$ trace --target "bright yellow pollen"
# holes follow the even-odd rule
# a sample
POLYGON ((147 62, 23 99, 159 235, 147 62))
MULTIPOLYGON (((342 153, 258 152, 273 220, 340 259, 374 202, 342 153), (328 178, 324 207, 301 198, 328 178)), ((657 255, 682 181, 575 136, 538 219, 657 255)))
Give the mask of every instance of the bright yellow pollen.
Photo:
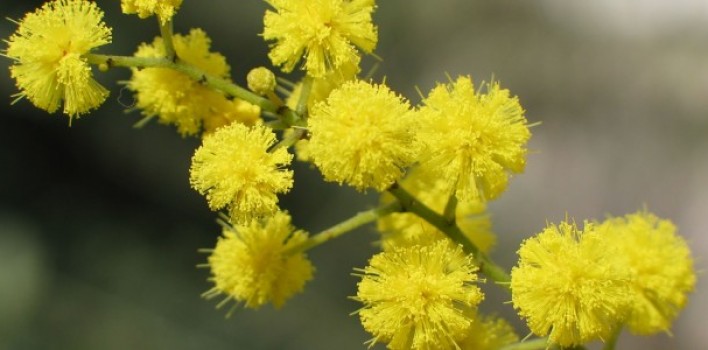
POLYGON ((536 236, 525 240, 519 250, 519 263, 511 272, 512 301, 520 316, 526 319, 529 329, 538 336, 549 336, 549 341, 564 347, 584 344, 595 339, 607 339, 616 326, 623 321, 627 313, 631 300, 629 285, 629 274, 617 264, 618 251, 612 248, 595 230, 592 224, 586 223, 584 231, 579 230, 574 224, 563 222, 558 226, 551 224, 536 236))
POLYGON ((293 295, 303 290, 304 284, 312 278, 314 267, 302 252, 286 253, 288 249, 295 247, 307 240, 307 234, 303 231, 294 229, 290 223, 290 215, 278 211, 275 215, 262 221, 253 221, 247 225, 226 226, 208 260, 212 275, 210 279, 216 286, 205 293, 205 297, 210 298, 220 295, 226 295, 224 302, 232 299, 250 308, 258 308, 267 303, 271 303, 278 309, 293 295))
POLYGON ((291 163, 292 156, 284 147, 271 152, 266 151, 276 142, 275 134, 268 128, 260 124, 250 128, 239 123, 231 123, 204 137, 202 145, 195 152, 190 170, 190 181, 193 188, 205 196, 212 211, 228 208, 232 223, 246 223, 252 219, 270 215, 278 210, 278 193, 286 193, 293 185, 293 171, 281 169, 291 163))
POLYGON ((522 109, 516 97, 511 97, 509 91, 501 88, 496 81, 486 85, 486 93, 476 93, 470 77, 459 77, 456 81, 435 87, 424 101, 424 106, 420 108, 421 127, 418 133, 418 138, 422 145, 421 166, 447 182, 448 186, 461 201, 493 199, 506 189, 509 173, 518 173, 524 170, 527 150, 525 146, 531 135, 522 109))
POLYGON ((343 65, 360 59, 356 47, 367 53, 371 53, 377 44, 377 29, 372 23, 371 15, 375 8, 374 0, 265 0, 274 10, 267 10, 265 15, 263 36, 266 41, 274 40, 269 56, 274 65, 279 66, 286 72, 290 72, 301 58, 305 59, 304 67, 310 77, 323 77, 328 71, 337 70, 343 65))
POLYGON ((372 345, 381 342, 388 343, 389 349, 455 349, 457 343, 465 337, 471 326, 473 320, 470 316, 484 297, 481 290, 472 283, 477 281, 476 269, 470 256, 466 256, 460 247, 456 247, 444 240, 427 246, 414 246, 397 248, 378 254, 371 258, 368 266, 360 271, 362 279, 358 284, 356 299, 365 305, 358 312, 362 323, 365 329, 375 337, 369 341, 372 345))
POLYGON ((598 226, 598 231, 605 236, 605 239, 617 248, 622 260, 622 266, 630 272, 632 279, 631 287, 634 302, 627 323, 631 331, 638 334, 650 334, 662 331, 668 331, 672 322, 687 303, 687 294, 695 289, 696 278, 691 253, 686 242, 676 234, 676 228, 669 220, 662 220, 645 210, 622 217, 609 219, 598 226))
POLYGON ((326 180, 350 185, 361 191, 370 188, 382 191, 403 176, 403 169, 412 163, 416 154, 414 146, 414 130, 415 122, 408 103, 385 86, 367 83, 362 81, 351 81, 345 83, 330 94, 326 101, 315 106, 308 121, 309 130, 311 134, 308 150, 310 155, 326 180))
POLYGON ((14 61, 10 68, 11 74, 20 90, 19 97, 27 97, 36 107, 52 112, 56 111, 63 101, 63 112, 71 118, 76 117, 100 106, 108 96, 108 91, 93 79, 90 67, 83 55, 88 53, 93 49, 111 42, 111 31, 102 21, 103 13, 93 2, 84 0, 59 0, 46 2, 43 7, 32 13, 27 14, 19 23, 18 30, 7 40, 8 46, 4 54, 14 61))

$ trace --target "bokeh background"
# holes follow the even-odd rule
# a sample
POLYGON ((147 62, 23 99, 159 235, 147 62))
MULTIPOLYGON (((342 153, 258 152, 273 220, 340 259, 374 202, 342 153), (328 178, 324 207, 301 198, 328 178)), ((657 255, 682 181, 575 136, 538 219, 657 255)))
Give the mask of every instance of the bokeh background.
MULTIPOLYGON (((172 128, 152 123, 138 131, 131 127, 141 116, 123 111, 133 98, 115 82, 129 78, 128 70, 118 69, 97 75, 113 92, 101 109, 69 125, 66 117, 38 110, 25 101, 9 106, 16 89, 8 73, 9 60, 0 57, 0 111, 0 349, 363 349, 368 336, 352 313, 360 306, 347 298, 355 293, 357 278, 350 275, 353 267, 362 267, 375 250, 376 231, 370 225, 310 253, 317 268, 316 279, 282 309, 240 310, 229 319, 198 295, 209 288, 208 271, 194 267, 207 258, 196 249, 213 246, 220 230, 204 199, 188 187, 188 167, 198 139, 180 137, 172 128)), ((535 123, 526 173, 515 177, 505 195, 489 205, 500 241, 493 256, 508 268, 514 265, 521 240, 568 215, 579 220, 631 213, 644 206, 676 223, 692 247, 698 269, 704 272, 708 253, 708 48, 708 2, 704 0, 485 1, 477 0, 381 0, 374 18, 381 32, 377 52, 384 59, 376 76, 415 102, 420 100, 415 87, 425 92, 448 75, 469 74, 479 81, 495 77, 521 99, 530 121, 535 123)), ((176 19, 177 32, 200 26, 213 37, 213 48, 228 57, 234 80, 243 84, 245 73, 254 66, 271 64, 266 60, 267 45, 259 36, 266 4, 262 1, 186 0, 176 19)), ((316 169, 296 163, 296 186, 281 204, 291 211, 296 225, 314 233, 378 202, 376 196, 322 182, 316 169)), ((670 333, 649 337, 621 336, 621 349, 700 349, 708 343, 704 317, 708 312, 708 282, 700 273, 697 289, 670 333)), ((97 1, 107 14, 106 23, 113 28, 114 44, 100 49, 103 53, 131 54, 140 42, 151 40, 158 33, 155 21, 120 14, 119 1, 97 1)), ((509 295, 491 285, 482 308, 513 319, 520 335, 528 332, 507 303, 509 295)), ((17 19, 43 1, 7 0, 0 2, 0 16, 17 19)), ((5 19, 0 22, 0 37, 7 38, 16 26, 5 19)))

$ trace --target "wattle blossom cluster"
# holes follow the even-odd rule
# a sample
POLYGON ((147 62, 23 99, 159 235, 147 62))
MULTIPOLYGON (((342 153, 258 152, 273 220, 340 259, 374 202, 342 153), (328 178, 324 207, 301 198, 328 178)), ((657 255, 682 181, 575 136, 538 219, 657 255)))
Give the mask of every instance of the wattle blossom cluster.
POLYGON ((637 334, 648 334, 669 330, 671 323, 686 304, 687 294, 693 290, 696 279, 691 256, 684 240, 675 233, 676 229, 673 224, 645 211, 618 218, 611 218, 601 223, 586 223, 582 232, 573 224, 564 222, 557 226, 551 224, 538 235, 525 241, 519 251, 519 265, 512 270, 511 285, 514 306, 522 317, 527 319, 530 331, 542 336, 549 335, 549 341, 565 347, 580 345, 596 339, 607 339, 624 324, 637 334))
POLYGON ((305 253, 362 225, 376 221, 381 251, 370 259, 366 267, 354 269, 359 279, 355 300, 363 305, 356 313, 364 329, 371 334, 370 345, 384 344, 391 349, 497 349, 520 342, 515 330, 504 319, 479 313, 484 276, 511 294, 511 303, 533 334, 544 338, 521 345, 524 349, 579 346, 595 340, 615 340, 623 326, 637 335, 668 331, 696 285, 692 254, 672 223, 646 211, 601 221, 586 221, 581 229, 572 220, 550 225, 521 244, 518 263, 509 275, 487 255, 497 242, 486 204, 504 193, 512 176, 524 172, 531 130, 519 99, 496 81, 475 85, 468 75, 438 84, 417 105, 376 79, 360 77, 362 54, 372 54, 379 38, 371 17, 376 7, 375 0, 266 0, 262 37, 270 44, 270 63, 288 74, 300 63, 305 77, 293 83, 262 66, 245 73, 248 89, 235 85, 225 57, 211 50, 211 39, 202 29, 193 29, 184 35, 172 33, 172 22, 183 0, 121 0, 122 12, 159 19, 160 37, 139 45, 133 56, 102 55, 91 52, 111 41, 111 31, 102 21, 103 12, 89 0, 53 0, 17 22, 19 28, 8 40, 4 55, 13 61, 9 70, 20 92, 16 95, 51 113, 60 108, 72 119, 102 105, 109 92, 92 78, 91 63, 102 69, 129 67, 132 74, 125 86, 135 94, 136 106, 144 118, 175 126, 179 134, 202 136, 201 145, 195 150, 189 172, 190 186, 202 195, 212 210, 219 211, 223 230, 203 267, 209 267, 212 286, 203 297, 223 297, 217 308, 230 302, 254 309, 270 304, 279 309, 313 278, 314 267, 305 253), (324 180, 380 194, 380 206, 358 214, 312 236, 294 227, 278 199, 294 187, 293 148, 300 161, 308 162, 320 172, 324 180))

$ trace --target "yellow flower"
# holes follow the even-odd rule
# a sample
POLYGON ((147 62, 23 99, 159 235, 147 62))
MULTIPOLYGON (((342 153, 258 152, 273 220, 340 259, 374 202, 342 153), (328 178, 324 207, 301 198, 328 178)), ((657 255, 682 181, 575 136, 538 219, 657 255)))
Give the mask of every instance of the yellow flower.
POLYGON ((493 316, 483 316, 478 314, 474 318, 474 320, 466 338, 459 344, 460 349, 465 350, 498 350, 505 346, 518 342, 519 338, 510 324, 504 319, 493 316))
POLYGON ((265 40, 274 40, 269 56, 274 65, 279 66, 286 72, 291 72, 297 62, 304 56, 305 62, 304 66, 309 76, 322 77, 329 71, 339 69, 342 65, 360 60, 356 47, 367 53, 371 53, 376 46, 377 38, 377 29, 372 23, 371 15, 375 8, 374 0, 266 0, 275 11, 267 10, 264 19, 264 29, 263 36, 265 40))
POLYGON ((250 308, 258 308, 267 303, 271 303, 278 309, 292 296, 302 291, 305 283, 313 278, 313 266, 303 252, 286 253, 287 250, 293 248, 307 240, 307 233, 294 229, 290 223, 290 216, 283 212, 278 212, 273 216, 262 221, 253 221, 248 225, 225 226, 222 234, 207 261, 213 275, 210 279, 216 285, 203 295, 207 298, 212 298, 223 294, 227 298, 218 305, 220 306, 231 300, 250 308))
POLYGON ((153 15, 157 15, 160 20, 163 24, 171 19, 181 5, 182 0, 121 0, 121 7, 123 12, 127 14, 136 14, 141 18, 146 18, 153 15))
POLYGON ((292 158, 285 148, 280 148, 270 153, 266 151, 276 142, 275 134, 268 128, 260 124, 250 128, 237 122, 221 128, 204 137, 202 145, 195 152, 190 170, 190 180, 192 187, 206 197, 211 210, 229 209, 231 220, 236 223, 244 223, 254 218, 265 216, 276 212, 278 199, 276 194, 286 192, 292 187, 293 179, 292 171, 280 169, 290 163, 292 158))
POLYGON ((51 113, 57 110, 63 101, 63 112, 71 118, 79 116, 101 105, 108 96, 108 91, 93 79, 90 66, 83 55, 88 53, 93 49, 111 42, 111 30, 102 22, 103 12, 92 2, 84 0, 59 0, 46 2, 43 7, 32 13, 27 14, 19 23, 18 30, 7 40, 8 46, 4 54, 14 61, 10 68, 11 74, 20 90, 19 98, 26 97, 36 106, 51 113))
POLYGON ((630 303, 629 274, 617 264, 617 257, 619 253, 598 234, 592 224, 586 223, 584 231, 579 230, 574 224, 563 222, 558 226, 551 224, 536 236, 525 240, 518 251, 520 259, 518 265, 512 269, 511 276, 512 301, 520 316, 526 319, 530 330, 541 337, 549 334, 549 340, 564 347, 583 344, 594 339, 605 339, 625 317, 630 303))
POLYGON ((396 248, 376 255, 372 257, 367 268, 359 269, 362 279, 358 284, 356 299, 365 305, 358 311, 363 327, 375 337, 369 343, 386 342, 390 349, 453 349, 467 334, 473 321, 469 316, 484 297, 481 290, 473 284, 477 279, 476 270, 471 257, 464 254, 461 248, 443 240, 427 246, 416 246, 396 248))
POLYGON ((522 109, 516 97, 511 97, 508 90, 500 88, 497 82, 488 83, 486 93, 476 93, 470 77, 459 77, 455 82, 435 87, 424 101, 424 106, 420 108, 421 127, 418 133, 419 139, 423 146, 423 152, 421 156, 421 166, 430 171, 437 177, 442 178, 461 201, 477 199, 494 199, 507 187, 509 172, 518 173, 524 171, 526 152, 525 145, 531 135, 522 109))
MULTIPOLYGON (((377 226, 382 235, 382 246, 385 251, 397 246, 426 245, 436 241, 448 239, 443 233, 423 219, 412 213, 393 213, 379 219, 377 226)), ((479 201, 458 202, 456 209, 456 223, 467 237, 484 253, 488 253, 495 243, 496 238, 491 229, 491 223, 489 217, 486 213, 486 203, 479 201)), ((415 169, 408 174, 401 184, 404 188, 424 204, 437 213, 442 215, 451 193, 445 191, 445 181, 427 176, 427 174, 415 169)), ((396 199, 388 193, 383 193, 380 198, 383 204, 391 203, 396 199)))
POLYGON ((645 210, 619 218, 608 219, 598 227, 598 231, 605 235, 605 239, 617 248, 623 260, 621 265, 630 271, 632 279, 631 288, 634 298, 632 310, 626 323, 632 332, 640 334, 648 334, 669 330, 671 323, 687 303, 687 293, 693 291, 696 281, 690 250, 684 240, 676 234, 676 228, 669 220, 662 220, 645 210))
MULTIPOLYGON (((160 122, 166 124, 175 124, 181 135, 196 135, 204 128, 209 129, 204 123, 210 123, 209 119, 214 118, 219 119, 226 113, 223 107, 230 103, 222 93, 208 87, 180 72, 166 68, 149 68, 139 69, 135 68, 127 86, 136 93, 136 107, 142 110, 142 114, 149 117, 158 116, 160 122)), ((230 68, 221 54, 210 52, 210 41, 205 32, 199 29, 192 29, 187 36, 174 35, 173 39, 176 53, 181 60, 198 68, 211 75, 228 79, 230 68)), ((162 37, 157 37, 152 44, 142 44, 138 49, 135 55, 139 57, 166 57, 162 37)), ((247 117, 247 121, 253 118, 247 117)))
POLYGON ((414 121, 408 102, 400 97, 383 85, 370 84, 362 81, 346 82, 330 94, 326 101, 315 106, 308 121, 309 128, 311 135, 308 149, 315 164, 321 171, 327 181, 345 182, 361 191, 367 188, 374 188, 380 191, 384 190, 403 175, 402 168, 410 165, 415 156, 413 131, 414 121))

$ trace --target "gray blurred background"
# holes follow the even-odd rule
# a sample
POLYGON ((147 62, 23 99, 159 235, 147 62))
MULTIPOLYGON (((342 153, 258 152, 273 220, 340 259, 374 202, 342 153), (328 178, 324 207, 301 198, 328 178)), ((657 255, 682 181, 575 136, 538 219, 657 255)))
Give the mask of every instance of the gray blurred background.
MULTIPOLYGON (((49 115, 25 101, 9 106, 15 87, 8 74, 9 60, 0 58, 0 109, 0 341, 0 349, 362 349, 369 336, 363 331, 356 316, 348 316, 360 306, 347 298, 355 293, 357 278, 350 276, 353 267, 362 267, 376 250, 372 243, 377 237, 370 225, 310 253, 317 268, 316 279, 282 309, 240 310, 229 319, 198 295, 209 288, 208 271, 194 267, 207 258, 196 249, 213 246, 220 230, 204 199, 188 187, 189 159, 199 140, 182 138, 171 128, 153 123, 138 131, 131 127, 140 118, 137 113, 125 114, 122 106, 133 101, 115 82, 129 78, 128 70, 119 69, 97 75, 113 92, 108 101, 96 112, 75 121, 70 128, 64 115, 49 115)), ((631 213, 646 205, 652 211, 675 222, 692 247, 698 270, 705 270, 708 187, 708 0, 645 0, 430 1, 382 0, 374 17, 381 30, 377 54, 384 58, 378 73, 393 88, 418 103, 417 87, 426 92, 449 75, 470 74, 479 82, 494 76, 520 98, 530 121, 543 123, 533 129, 527 172, 513 179, 507 192, 490 206, 499 243, 493 256, 508 268, 514 265, 521 240, 541 230, 547 221, 556 222, 568 215, 579 220, 631 213)), ((258 65, 267 65, 267 45, 259 37, 265 5, 262 1, 186 0, 176 20, 177 32, 200 26, 214 38, 213 48, 227 55, 235 81, 242 83, 247 70, 258 65)), ((296 163, 296 188, 282 199, 282 206, 292 211, 296 225, 314 233, 376 203, 376 197, 322 182, 317 171, 296 163)), ((618 344, 621 349, 700 349, 708 343, 705 321, 708 305, 706 278, 700 273, 696 292, 669 334, 638 338, 625 333, 618 344)), ((114 44, 99 50, 104 53, 131 54, 139 43, 157 36, 156 21, 121 15, 118 1, 97 1, 107 13, 106 23, 113 28, 114 44)), ((528 332, 509 306, 500 304, 511 298, 495 286, 488 286, 483 310, 494 310, 514 321, 521 336, 528 332)), ((0 16, 16 19, 43 2, 7 0, 0 3, 0 16)), ((7 38, 16 28, 10 21, 0 21, 0 37, 7 38)))

